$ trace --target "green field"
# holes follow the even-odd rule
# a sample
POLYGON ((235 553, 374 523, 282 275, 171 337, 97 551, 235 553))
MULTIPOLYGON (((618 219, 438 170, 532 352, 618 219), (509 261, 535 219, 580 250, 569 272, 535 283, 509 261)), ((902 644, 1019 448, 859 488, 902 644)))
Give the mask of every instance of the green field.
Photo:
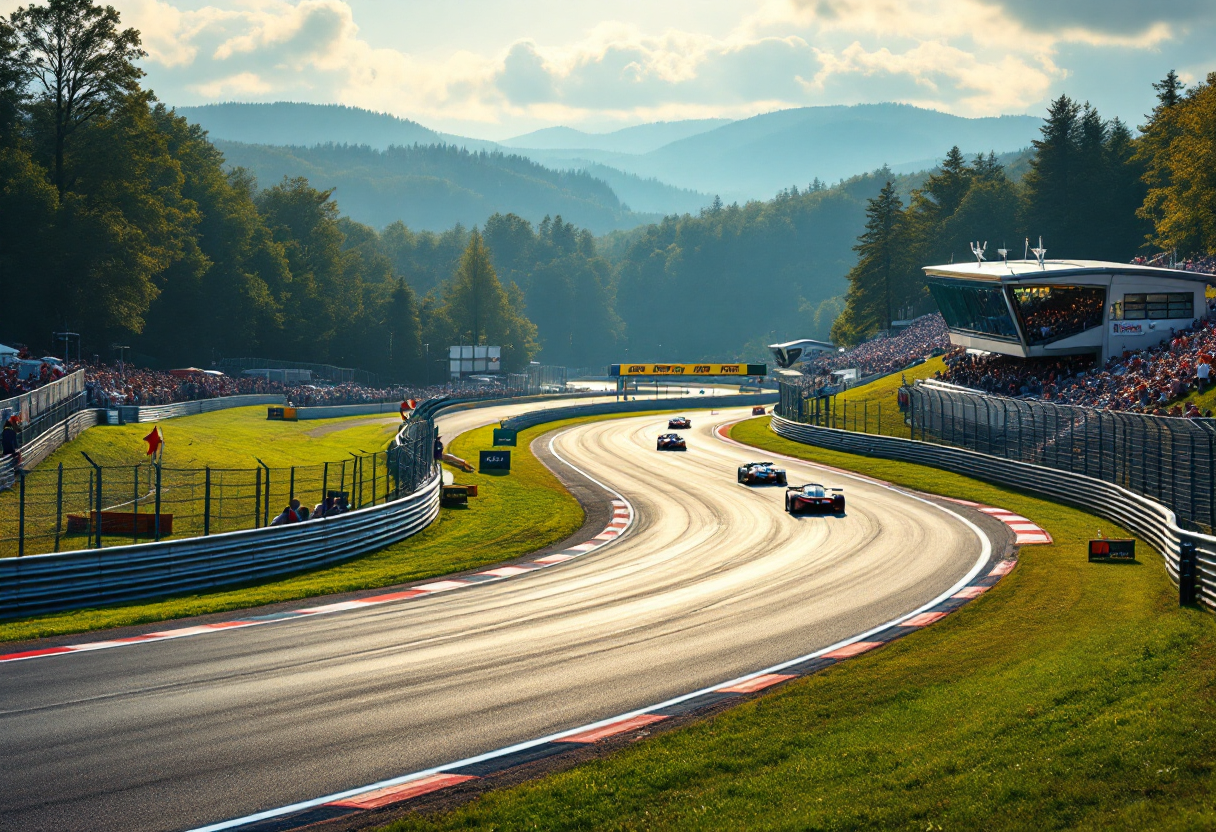
POLYGON ((1019 566, 989 593, 932 627, 693 726, 651 738, 599 761, 483 798, 447 814, 408 817, 392 830, 776 829, 1212 829, 1216 825, 1216 622, 1209 613, 1177 607, 1177 594, 1156 554, 1141 541, 1139 566, 1087 564, 1084 543, 1090 535, 1126 533, 1104 520, 1027 495, 936 469, 833 452, 783 440, 768 431, 766 419, 745 421, 733 429, 734 438, 772 451, 823 462, 924 490, 1005 507, 1030 517, 1053 533, 1055 544, 1022 548, 1019 566))
MULTIPOLYGON (((293 495, 312 506, 329 490, 346 491, 358 505, 383 500, 390 486, 383 452, 400 423, 393 415, 294 422, 267 421, 265 407, 249 407, 166 420, 159 423, 165 439, 161 475, 161 514, 173 516, 173 534, 164 536, 182 537, 252 528, 279 513, 293 495), (269 468, 258 473, 259 460, 269 468)), ((97 506, 96 480, 86 456, 102 467, 101 503, 103 510, 153 515, 156 507, 155 469, 149 464, 144 439, 154 427, 153 423, 94 427, 62 447, 27 475, 25 487, 25 555, 90 547, 94 542, 87 533, 71 534, 69 516, 87 517, 97 506)), ((20 515, 19 488, 0 494, 0 556, 17 556, 20 515)), ((138 540, 129 535, 103 535, 104 546, 132 544, 138 540)))
POLYGON ((904 420, 904 415, 898 410, 897 393, 905 379, 909 383, 921 379, 931 378, 935 372, 944 371, 945 367, 943 359, 938 357, 904 371, 885 376, 867 384, 850 389, 834 397, 834 416, 826 415, 820 424, 859 431, 910 438, 910 431, 904 420))
MULTIPOLYGON (((418 580, 520 557, 569 536, 584 522, 582 509, 551 472, 534 457, 526 446, 536 435, 568 423, 554 423, 520 432, 510 476, 495 476, 457 473, 457 482, 479 485, 479 497, 470 500, 468 509, 442 509, 438 520, 424 531, 397 544, 340 565, 273 582, 202 595, 179 597, 159 602, 125 605, 0 623, 0 641, 12 641, 197 615, 418 580)), ((475 459, 479 450, 492 447, 492 426, 460 435, 449 449, 462 458, 475 459)))

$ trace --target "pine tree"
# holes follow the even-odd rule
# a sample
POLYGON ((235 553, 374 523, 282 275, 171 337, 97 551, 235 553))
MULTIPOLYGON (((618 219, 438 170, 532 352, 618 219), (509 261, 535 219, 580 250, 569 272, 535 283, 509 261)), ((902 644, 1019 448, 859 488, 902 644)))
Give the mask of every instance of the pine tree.
POLYGON ((902 201, 896 193, 893 183, 889 179, 877 196, 867 201, 865 230, 854 249, 859 255, 858 263, 849 272, 845 311, 832 326, 832 336, 837 342, 847 344, 855 343, 881 330, 889 329, 896 308, 908 295, 905 243, 905 221, 902 201))
POLYGON ((1074 192, 1078 161, 1078 142, 1080 106, 1066 95, 1062 95, 1048 107, 1048 115, 1041 130, 1041 138, 1032 142, 1036 151, 1024 180, 1027 198, 1027 226, 1032 239, 1041 234, 1046 244, 1066 256, 1078 247, 1078 242, 1074 236, 1074 210, 1082 197, 1074 192))

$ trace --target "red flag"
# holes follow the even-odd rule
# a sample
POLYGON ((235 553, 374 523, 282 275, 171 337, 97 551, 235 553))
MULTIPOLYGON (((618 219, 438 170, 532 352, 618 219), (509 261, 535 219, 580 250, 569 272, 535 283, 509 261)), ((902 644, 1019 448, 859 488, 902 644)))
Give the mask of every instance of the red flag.
POLYGON ((153 456, 156 454, 163 444, 163 437, 159 427, 155 427, 150 434, 144 437, 144 441, 148 443, 148 447, 147 456, 153 456))

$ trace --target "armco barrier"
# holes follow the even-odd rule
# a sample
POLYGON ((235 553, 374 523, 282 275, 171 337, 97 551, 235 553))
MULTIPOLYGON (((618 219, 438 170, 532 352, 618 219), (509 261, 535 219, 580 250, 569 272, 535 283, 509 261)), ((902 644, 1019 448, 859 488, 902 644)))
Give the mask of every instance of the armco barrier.
POLYGON ((951 471, 1076 506, 1118 523, 1142 537, 1162 553, 1168 573, 1177 583, 1179 545, 1182 540, 1194 543, 1199 553, 1199 599, 1204 606, 1216 610, 1216 538, 1182 529, 1177 525, 1174 513, 1160 504, 1113 484, 1079 474, 993 456, 984 453, 901 438, 859 433, 798 423, 773 415, 771 425, 773 432, 790 440, 850 453, 917 463, 951 471))
POLYGON ((13 618, 95 606, 152 599, 180 593, 201 592, 331 565, 399 541, 427 527, 439 511, 440 477, 432 476, 417 492, 392 502, 324 519, 210 536, 93 550, 0 559, 0 618, 13 618))
POLYGON ((122 406, 118 408, 123 422, 149 422, 189 415, 196 415, 231 408, 262 405, 283 405, 287 401, 282 394, 247 394, 160 405, 136 406, 122 406))
MULTIPOLYGON (((73 414, 57 425, 21 447, 22 468, 29 471, 64 444, 78 436, 86 430, 99 424, 104 420, 104 410, 88 409, 73 414)), ((0 491, 6 488, 1 474, 0 476, 0 491)))
POLYGON ((731 395, 723 396, 698 396, 690 398, 637 400, 572 406, 531 412, 504 420, 504 427, 520 430, 543 423, 585 416, 636 412, 689 410, 713 408, 745 407, 774 404, 778 401, 778 393, 731 395))

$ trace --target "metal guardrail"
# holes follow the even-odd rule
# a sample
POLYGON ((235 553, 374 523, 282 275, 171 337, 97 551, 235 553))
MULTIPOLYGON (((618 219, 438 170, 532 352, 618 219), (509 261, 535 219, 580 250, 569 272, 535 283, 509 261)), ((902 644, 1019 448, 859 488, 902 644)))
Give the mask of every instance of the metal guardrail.
POLYGON ((504 420, 503 427, 520 430, 543 423, 585 416, 636 412, 689 410, 711 408, 744 407, 773 404, 778 401, 778 394, 774 393, 696 397, 678 399, 636 400, 572 406, 531 412, 504 420))
POLYGON ((246 394, 159 405, 120 406, 117 408, 124 423, 155 421, 189 415, 196 415, 231 408, 264 405, 283 405, 287 401, 282 394, 246 394))
POLYGON ((338 563, 399 541, 427 527, 439 511, 440 479, 434 475, 414 493, 392 502, 324 519, 218 535, 120 547, 24 557, 0 559, 0 618, 14 618, 112 604, 154 599, 189 592, 202 592, 281 576, 338 563))
POLYGON ((1162 554, 1168 573, 1177 583, 1179 568, 1179 544, 1184 541, 1193 543, 1198 553, 1198 600, 1209 609, 1216 609, 1216 538, 1180 528, 1174 513, 1164 506, 1119 486, 1085 475, 1003 458, 975 451, 912 440, 802 424, 773 415, 771 429, 780 436, 798 442, 850 453, 916 463, 950 471, 1073 505, 1115 522, 1141 536, 1162 554))
MULTIPOLYGON (((41 434, 34 440, 21 444, 22 469, 29 471, 63 445, 90 428, 102 423, 104 419, 104 411, 95 409, 86 409, 74 413, 41 434)), ((7 487, 0 476, 0 492, 7 487)))

